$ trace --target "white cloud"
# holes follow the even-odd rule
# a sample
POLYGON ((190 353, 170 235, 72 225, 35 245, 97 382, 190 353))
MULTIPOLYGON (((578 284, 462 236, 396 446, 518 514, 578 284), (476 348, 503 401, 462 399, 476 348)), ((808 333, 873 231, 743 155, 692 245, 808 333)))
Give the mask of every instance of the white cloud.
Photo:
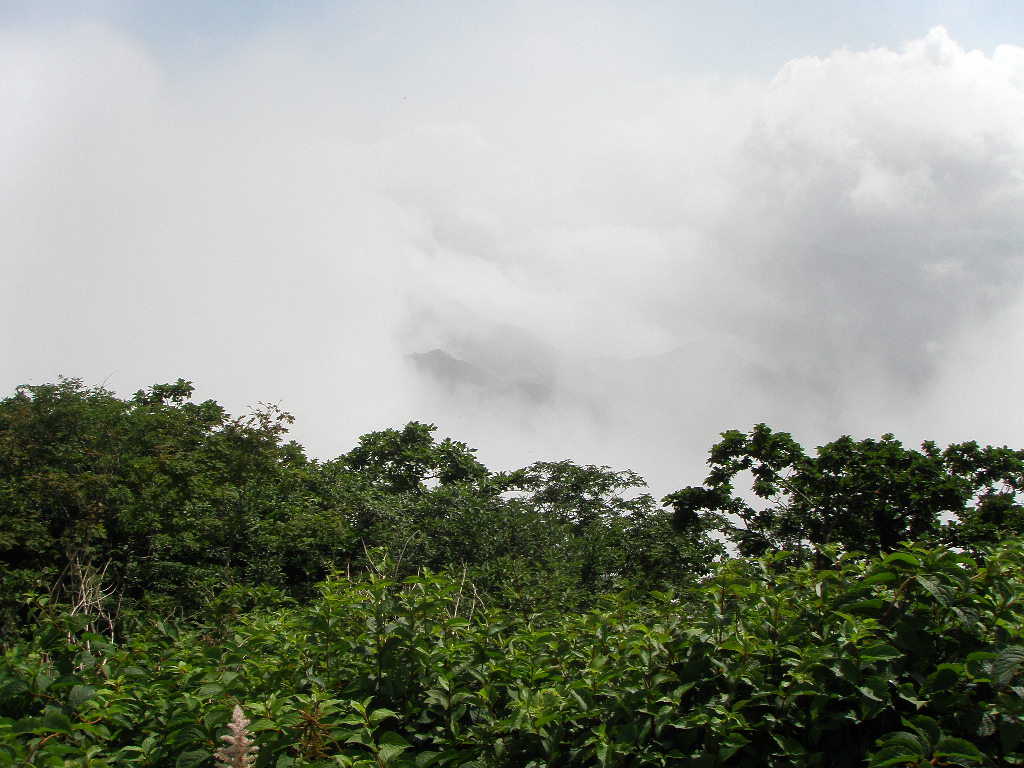
MULTIPOLYGON (((513 17, 505 30, 460 22, 422 35, 382 16, 308 41, 302 28, 267 32, 194 66, 169 70, 130 35, 107 26, 0 39, 0 229, 6 242, 3 323, 10 330, 0 361, 7 387, 68 372, 126 389, 183 376, 235 409, 259 399, 279 399, 299 417, 295 435, 323 456, 348 450, 359 433, 415 418, 436 421, 496 466, 563 457, 628 466, 652 477, 659 491, 698 480, 704 453, 719 431, 764 420, 812 441, 899 427, 926 437, 951 422, 940 405, 957 403, 957 423, 987 430, 1016 402, 1016 388, 992 385, 983 399, 957 399, 971 334, 994 340, 1018 313, 1024 232, 1024 50, 965 51, 941 28, 899 50, 872 49, 790 61, 771 82, 681 76, 644 60, 643 29, 609 55, 615 27, 596 22, 567 32, 550 18, 513 17), (490 375, 454 388, 416 368, 407 355, 439 347, 490 375)), ((974 380, 997 381, 1024 346, 1013 345, 1002 354, 970 357, 974 380)))

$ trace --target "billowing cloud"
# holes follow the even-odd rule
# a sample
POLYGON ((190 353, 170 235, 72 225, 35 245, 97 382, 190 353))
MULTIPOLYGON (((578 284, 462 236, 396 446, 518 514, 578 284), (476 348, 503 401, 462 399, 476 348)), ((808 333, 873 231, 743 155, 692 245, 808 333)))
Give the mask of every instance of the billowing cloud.
MULTIPOLYGON (((477 293, 479 307, 465 297, 453 317, 440 319, 450 335, 438 344, 462 360, 493 367, 508 326, 532 331, 540 363, 517 366, 519 378, 552 380, 550 410, 538 420, 560 435, 570 413, 587 441, 644 454, 663 450, 681 435, 704 435, 764 419, 816 441, 844 433, 904 428, 915 439, 941 433, 958 440, 976 436, 969 427, 1013 417, 1013 399, 981 400, 946 384, 940 398, 935 383, 954 377, 965 339, 998 338, 1012 328, 999 318, 1019 301, 1024 252, 1024 122, 1024 50, 1004 46, 991 55, 962 50, 941 27, 901 50, 839 51, 826 59, 796 59, 764 86, 678 84, 627 122, 590 126, 592 144, 581 151, 599 170, 578 181, 562 220, 519 237, 518 254, 477 293), (592 219, 575 220, 576 205, 594 213, 592 219)), ((434 274, 439 281, 457 281, 457 260, 434 274)), ((983 375, 998 381, 1006 374, 1004 357, 983 375)), ((582 161, 576 170, 582 175, 595 166, 582 161)), ((1016 360, 1013 342, 999 345, 1016 360)), ((666 459, 652 458, 665 476, 666 459)))
POLYGON ((297 414, 296 437, 322 456, 346 451, 360 433, 417 418, 471 444, 495 467, 566 457, 632 468, 651 478, 659 492, 700 479, 703 454, 720 430, 766 421, 810 441, 893 429, 913 438, 986 438, 1021 398, 1018 386, 994 384, 1024 367, 1020 293, 1024 230, 1024 48, 966 51, 941 27, 899 49, 848 50, 788 62, 771 81, 681 75, 645 60, 642 29, 618 39, 608 19, 581 24, 571 37, 544 18, 509 18, 499 34, 453 21, 414 38, 399 20, 371 15, 312 44, 303 29, 257 34, 197 63, 168 63, 129 32, 104 25, 0 38, 0 228, 5 244, 1 318, 8 333, 0 361, 5 387, 67 373, 127 390, 184 375, 233 408, 271 398, 297 414))

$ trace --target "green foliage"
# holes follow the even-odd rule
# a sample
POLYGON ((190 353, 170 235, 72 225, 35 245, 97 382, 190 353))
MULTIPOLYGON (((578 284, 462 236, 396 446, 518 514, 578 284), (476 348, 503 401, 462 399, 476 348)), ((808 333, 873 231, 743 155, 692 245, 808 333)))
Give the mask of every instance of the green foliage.
POLYGON ((874 559, 832 553, 829 568, 789 567, 784 556, 728 561, 686 595, 654 594, 639 603, 625 594, 609 594, 587 612, 520 613, 483 603, 466 581, 428 574, 396 580, 387 561, 378 564, 383 575, 326 581, 308 605, 272 606, 230 615, 218 636, 174 622, 149 622, 117 644, 87 631, 81 617, 44 617, 35 636, 10 646, 0 661, 0 765, 210 766, 236 704, 242 707, 259 750, 257 766, 710 766, 1011 765, 1024 763, 1022 708, 1024 547, 1011 542, 978 560, 942 549, 907 547, 874 559))
POLYGON ((9 629, 24 619, 23 594, 43 591, 58 604, 85 602, 91 610, 126 608, 151 601, 187 612, 231 584, 311 585, 326 574, 335 549, 352 541, 342 515, 312 494, 313 468, 296 445, 281 442, 290 417, 273 406, 262 406, 243 417, 231 418, 215 402, 191 403, 191 383, 157 385, 125 402, 102 388, 87 388, 79 380, 63 379, 58 384, 19 388, 14 397, 0 401, 0 584, 0 628, 9 629), (83 594, 84 583, 101 573, 90 594, 83 594), (315 542, 300 534, 317 528, 315 542))
POLYGON ((444 485, 481 481, 490 474, 472 455, 473 451, 462 443, 448 439, 436 444, 432 434, 436 426, 411 421, 402 430, 390 429, 365 435, 359 440, 359 445, 343 457, 350 467, 362 473, 373 482, 394 493, 425 492, 432 482, 444 485))
POLYGON ((873 768, 887 766, 947 765, 970 766, 985 762, 985 756, 975 745, 966 740, 945 735, 936 721, 929 717, 921 715, 901 721, 907 730, 890 733, 878 741, 880 749, 870 755, 869 765, 873 768))
POLYGON ((994 542, 1007 535, 1024 536, 1024 507, 1018 501, 1018 496, 1024 489, 1024 451, 1010 449, 1006 447, 980 446, 974 441, 950 446, 941 454, 950 472, 965 479, 971 489, 973 500, 960 515, 949 539, 951 543, 965 547, 994 542))
POLYGON ((233 418, 214 402, 193 403, 190 382, 156 385, 125 400, 74 379, 20 389, 0 407, 0 766, 211 766, 228 730, 247 729, 259 748, 256 766, 293 766, 703 766, 1024 765, 1023 547, 1010 537, 1023 532, 1024 452, 969 443, 909 450, 891 436, 857 442, 845 436, 808 454, 788 435, 758 424, 749 434, 731 430, 711 449, 707 481, 655 503, 635 473, 560 460, 494 474, 464 445, 419 422, 366 435, 353 450, 332 461, 313 461, 284 438, 291 416, 270 405, 233 418), (723 532, 740 556, 728 559, 723 532))
POLYGON ((493 475, 464 443, 434 437, 435 426, 416 422, 363 436, 355 449, 331 462, 312 461, 284 437, 291 416, 265 404, 242 417, 232 417, 214 402, 192 403, 192 383, 157 384, 125 400, 71 378, 57 384, 22 387, 0 406, 0 627, 7 633, 24 626, 30 604, 56 610, 70 605, 93 616, 93 630, 112 633, 126 617, 156 610, 192 616, 199 622, 243 606, 245 595, 265 588, 301 600, 315 593, 315 584, 336 569, 352 573, 373 572, 375 552, 388 552, 399 576, 425 569, 461 569, 477 588, 494 595, 511 594, 523 610, 541 604, 578 607, 610 587, 665 588, 692 583, 723 550, 705 532, 677 534, 633 473, 563 462, 540 463, 516 472, 493 475))
POLYGON ((732 429, 709 451, 710 470, 703 487, 687 487, 665 498, 674 510, 676 528, 686 531, 701 526, 722 529, 742 554, 755 555, 774 550, 818 550, 833 543, 848 551, 882 553, 895 550, 904 541, 940 541, 968 547, 998 541, 1001 536, 1024 534, 1024 512, 1017 502, 1017 493, 1024 489, 1024 453, 1003 448, 980 448, 974 443, 952 445, 942 452, 932 443, 924 443, 920 451, 906 448, 892 435, 858 441, 846 436, 820 447, 812 457, 789 435, 758 423, 748 435, 732 429), (734 484, 743 477, 751 478, 750 494, 739 492, 734 484), (771 504, 757 510, 747 503, 751 494, 771 504), (944 526, 944 517, 955 524, 944 526))
POLYGON ((524 528, 534 527, 532 551, 543 554, 547 559, 546 573, 572 568, 569 578, 583 588, 596 592, 632 585, 644 591, 689 585, 706 573, 716 558, 724 555, 724 548, 709 536, 707 530, 678 532, 671 526, 671 514, 657 507, 650 494, 638 492, 645 487, 644 480, 632 472, 562 461, 558 462, 539 462, 500 478, 506 490, 517 494, 513 506, 524 518, 524 528))

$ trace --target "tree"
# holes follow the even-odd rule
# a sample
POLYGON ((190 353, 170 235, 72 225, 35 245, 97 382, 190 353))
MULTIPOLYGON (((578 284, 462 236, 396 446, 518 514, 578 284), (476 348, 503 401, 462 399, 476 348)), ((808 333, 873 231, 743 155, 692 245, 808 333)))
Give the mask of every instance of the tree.
POLYGON ((360 438, 358 446, 343 457, 350 468, 365 475, 385 490, 396 493, 416 492, 425 493, 435 483, 446 485, 455 483, 484 481, 490 473, 473 455, 475 451, 464 444, 447 438, 437 443, 432 435, 437 426, 413 421, 406 424, 401 430, 391 429, 370 433, 360 438))
MULTIPOLYGON (((14 396, 0 401, 0 631, 13 627, 25 593, 54 588, 75 554, 87 551, 106 537, 106 519, 110 496, 107 480, 116 465, 110 426, 123 416, 128 406, 101 388, 86 388, 79 379, 62 379, 56 384, 18 387, 14 396)), ((78 558, 78 562, 90 565, 87 559, 78 558)))
POLYGON ((575 581, 585 589, 595 591, 631 584, 644 589, 664 588, 694 581, 700 575, 707 572, 711 564, 722 552, 721 546, 709 537, 706 529, 692 529, 682 532, 672 529, 670 513, 658 506, 646 489, 646 481, 634 471, 615 471, 608 466, 578 465, 571 461, 539 462, 506 476, 507 489, 518 492, 516 502, 541 522, 554 567, 573 570, 575 581))
POLYGON ((948 543, 963 547, 973 548, 985 544, 994 544, 1009 536, 1024 537, 1024 510, 1018 497, 1024 490, 1024 451, 1011 449, 1007 447, 980 446, 973 441, 948 446, 941 456, 950 472, 965 479, 971 489, 972 500, 958 516, 958 520, 952 525, 947 538, 948 543))
POLYGON ((0 401, 0 625, 16 621, 22 594, 43 591, 60 600, 69 582, 60 575, 73 563, 83 573, 104 573, 103 591, 114 604, 145 600, 168 601, 178 607, 191 608, 230 584, 264 584, 280 588, 306 590, 327 573, 334 551, 350 543, 350 532, 340 513, 315 495, 317 466, 306 459, 298 445, 282 441, 291 417, 274 406, 262 405, 243 417, 232 418, 216 402, 191 403, 192 385, 186 381, 155 385, 124 401, 101 387, 92 389, 76 379, 62 379, 56 384, 19 387, 14 396, 0 401), (295 531, 318 529, 316 542, 309 542, 295 531))
POLYGON ((812 457, 787 433, 777 433, 760 423, 747 435, 735 429, 721 434, 723 439, 711 449, 708 463, 711 468, 703 487, 687 487, 665 498, 674 510, 676 527, 683 530, 699 524, 718 524, 743 555, 756 555, 770 549, 817 549, 829 544, 871 553, 892 551, 901 541, 935 538, 939 533, 944 513, 962 514, 973 492, 970 479, 952 470, 934 444, 926 442, 919 451, 906 448, 890 434, 857 442, 847 435, 818 448, 812 457), (734 487, 735 480, 743 473, 750 473, 752 496, 771 502, 769 506, 754 509, 734 487))

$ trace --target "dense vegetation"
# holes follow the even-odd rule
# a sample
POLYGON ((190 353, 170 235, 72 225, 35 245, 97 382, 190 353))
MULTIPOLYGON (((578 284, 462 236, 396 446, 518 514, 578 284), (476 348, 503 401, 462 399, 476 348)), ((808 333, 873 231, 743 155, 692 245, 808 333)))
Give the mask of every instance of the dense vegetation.
POLYGON ((291 417, 269 405, 233 418, 214 402, 193 403, 189 382, 153 386, 125 400, 76 380, 19 388, 0 408, 0 766, 207 766, 238 703, 250 719, 260 766, 693 766, 1024 765, 1023 547, 1015 542, 1023 528, 1024 452, 969 443, 908 449, 892 436, 857 442, 845 436, 809 454, 788 435, 757 424, 749 433, 728 431, 711 450, 707 480, 656 503, 633 472, 545 461, 514 472, 490 472, 462 442, 435 439, 433 425, 415 423, 367 435, 350 452, 330 461, 313 460, 284 436, 291 417))

